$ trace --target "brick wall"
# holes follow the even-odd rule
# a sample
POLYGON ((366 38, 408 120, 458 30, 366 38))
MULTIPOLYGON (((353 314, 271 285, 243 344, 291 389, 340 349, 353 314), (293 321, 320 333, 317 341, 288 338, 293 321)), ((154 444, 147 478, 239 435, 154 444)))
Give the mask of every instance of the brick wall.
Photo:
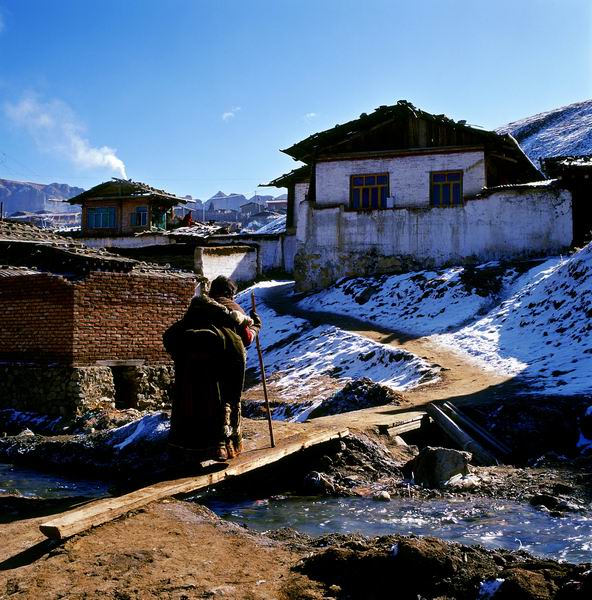
POLYGON ((55 275, 43 273, 16 274, 0 277, 0 312, 2 320, 0 328, 0 360, 22 360, 70 362, 72 358, 73 323, 72 318, 74 307, 74 285, 63 278, 55 275))
POLYGON ((92 272, 86 279, 75 285, 73 355, 75 365, 93 364, 98 360, 132 360, 143 359, 151 363, 164 363, 171 361, 162 344, 162 334, 171 324, 183 315, 194 293, 195 279, 162 274, 92 272))

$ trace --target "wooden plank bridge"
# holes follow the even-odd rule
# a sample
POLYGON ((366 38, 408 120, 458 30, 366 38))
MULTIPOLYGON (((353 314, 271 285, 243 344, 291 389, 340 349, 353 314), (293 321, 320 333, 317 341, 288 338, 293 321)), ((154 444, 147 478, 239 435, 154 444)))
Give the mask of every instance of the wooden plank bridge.
POLYGON ((313 424, 286 424, 276 426, 276 446, 272 448, 262 442, 263 434, 259 431, 246 441, 246 451, 237 458, 231 461, 226 468, 205 474, 157 483, 118 497, 113 497, 97 500, 62 514, 40 525, 40 531, 50 539, 60 540, 113 520, 131 511, 139 508, 151 502, 179 494, 187 494, 274 463, 288 456, 310 447, 347 436, 350 432, 344 427, 320 427, 313 424), (254 443, 260 445, 258 449, 253 448, 254 443))

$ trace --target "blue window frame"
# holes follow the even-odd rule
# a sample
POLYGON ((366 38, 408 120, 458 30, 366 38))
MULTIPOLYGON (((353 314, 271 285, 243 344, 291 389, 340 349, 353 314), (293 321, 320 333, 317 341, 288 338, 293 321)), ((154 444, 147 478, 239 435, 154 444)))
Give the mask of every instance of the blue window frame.
POLYGON ((136 207, 134 212, 130 214, 130 226, 147 226, 148 222, 148 210, 147 206, 136 207))
POLYGON ((463 182, 463 171, 444 171, 442 172, 432 172, 430 175, 430 205, 438 207, 461 206, 463 203, 463 190, 462 186, 463 182))
POLYGON ((389 175, 385 173, 381 174, 355 175, 350 177, 350 208, 357 210, 369 210, 386 208, 386 199, 389 194, 389 175))
POLYGON ((115 228, 116 219, 115 218, 115 207, 97 207, 95 208, 87 208, 86 214, 87 216, 87 227, 90 229, 115 228))

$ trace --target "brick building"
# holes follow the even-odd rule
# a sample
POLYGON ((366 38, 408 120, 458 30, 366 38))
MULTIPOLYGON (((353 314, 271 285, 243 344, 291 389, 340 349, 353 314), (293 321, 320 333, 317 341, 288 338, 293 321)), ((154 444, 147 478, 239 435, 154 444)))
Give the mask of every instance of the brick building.
POLYGON ((181 316, 189 303, 195 289, 195 276, 191 273, 179 272, 94 250, 31 226, 0 221, 0 312, 3 322, 0 331, 0 408, 12 408, 72 416, 90 409, 115 403, 121 406, 153 407, 167 402, 172 375, 171 361, 162 344, 162 334, 167 327, 181 316))

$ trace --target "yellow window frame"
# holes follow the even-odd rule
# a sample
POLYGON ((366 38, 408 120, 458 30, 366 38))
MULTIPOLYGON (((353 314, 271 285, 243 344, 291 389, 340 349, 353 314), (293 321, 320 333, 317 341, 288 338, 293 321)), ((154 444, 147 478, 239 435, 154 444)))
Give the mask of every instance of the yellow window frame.
POLYGON ((387 208, 386 203, 386 199, 389 195, 390 180, 389 173, 376 173, 356 174, 350 176, 350 209, 357 210, 374 210, 387 208), (365 184, 365 180, 370 177, 374 177, 377 183, 379 177, 386 177, 386 183, 365 184), (372 199, 372 192, 373 188, 377 190, 378 207, 371 207, 372 199), (364 190, 368 190, 368 206, 364 208, 363 203, 364 190), (364 184, 355 184, 354 180, 358 178, 363 178, 364 184), (358 191, 358 206, 355 201, 356 191, 358 191))

